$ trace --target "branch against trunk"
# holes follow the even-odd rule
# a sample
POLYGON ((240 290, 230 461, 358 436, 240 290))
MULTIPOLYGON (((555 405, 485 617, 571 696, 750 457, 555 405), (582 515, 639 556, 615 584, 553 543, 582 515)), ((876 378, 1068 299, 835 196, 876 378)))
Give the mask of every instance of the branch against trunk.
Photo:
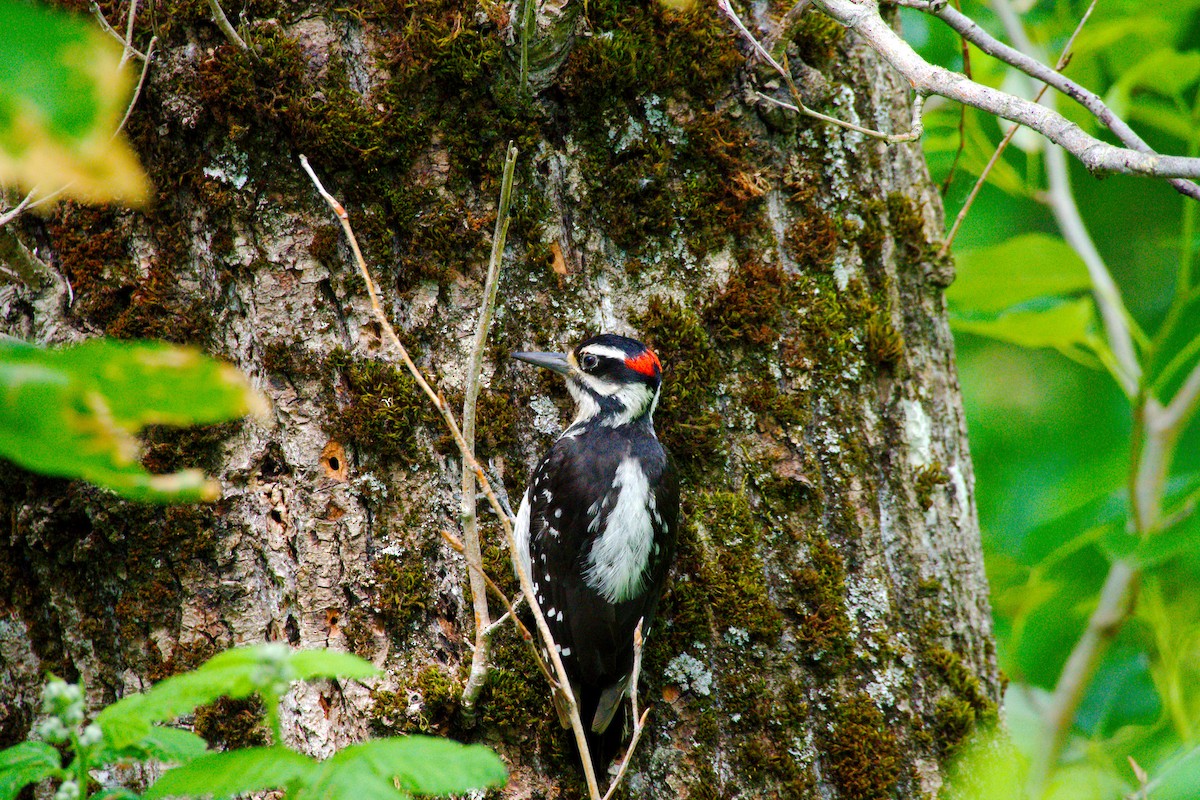
MULTIPOLYGON (((492 247, 479 316, 468 369, 462 419, 463 435, 471 455, 475 454, 475 437, 477 402, 479 394, 483 359, 493 314, 501 264, 510 221, 509 210, 518 149, 510 142, 506 153, 492 247)), ((461 493, 464 555, 469 566, 469 582, 475 619, 475 643, 470 670, 462 694, 464 714, 471 715, 488 670, 489 662, 489 636, 491 623, 487 600, 477 513, 475 473, 464 457, 462 468, 461 493)))
POLYGON ((1168 178, 1200 178, 1200 159, 1165 155, 1114 146, 1095 138, 1057 112, 1034 103, 972 81, 961 74, 927 62, 912 49, 881 16, 876 0, 813 0, 815 5, 839 23, 856 33, 906 79, 918 94, 937 95, 974 107, 1037 131, 1073 155, 1093 174, 1123 173, 1168 178))

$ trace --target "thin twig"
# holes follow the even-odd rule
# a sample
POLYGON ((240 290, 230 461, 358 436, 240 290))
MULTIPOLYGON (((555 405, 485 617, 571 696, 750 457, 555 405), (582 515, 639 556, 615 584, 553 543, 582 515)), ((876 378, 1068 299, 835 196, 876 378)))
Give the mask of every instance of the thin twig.
MULTIPOLYGON (((128 15, 126 33, 123 42, 123 53, 118 66, 118 70, 127 62, 131 54, 135 52, 132 46, 134 27, 138 0, 131 0, 128 15)), ((146 59, 148 61, 148 52, 146 59)))
POLYGON ((215 22, 230 43, 244 51, 250 50, 247 45, 231 24, 220 5, 218 0, 208 0, 208 4, 213 14, 215 22))
MULTIPOLYGON (((939 252, 940 258, 947 255, 959 229, 993 168, 1020 128, 1015 125, 1010 127, 979 176, 958 214, 939 252)), ((1073 44, 1095 7, 1097 0, 1093 0, 1076 26, 1063 49, 1054 69, 1058 73, 1070 62, 1073 44)), ((1032 102, 1039 103, 1049 88, 1049 84, 1043 83, 1032 102)), ((964 59, 968 52, 966 45, 967 38, 963 35, 964 59)), ((960 117, 960 137, 962 124, 960 117)), ((966 106, 962 110, 965 115, 966 106)), ((966 75, 970 77, 969 70, 966 75)))
POLYGON ((410 374, 441 415, 464 460, 468 461, 493 510, 499 518, 510 550, 510 558, 552 664, 559 685, 557 689, 566 702, 571 725, 581 756, 581 761, 590 796, 595 800, 601 799, 577 702, 560 655, 534 592, 531 579, 522 562, 512 524, 502 507, 483 469, 470 451, 450 408, 439 393, 435 392, 412 360, 380 305, 377 289, 358 244, 344 207, 324 189, 305 156, 301 155, 299 161, 319 192, 333 210, 343 228, 367 288, 374 316, 383 329, 389 342, 400 356, 410 374))
MULTIPOLYGON (((1046 200, 1065 239, 1078 254, 1087 268, 1109 345, 1116 360, 1114 377, 1130 400, 1135 400, 1139 387, 1141 372, 1128 322, 1130 318, 1115 282, 1088 232, 1072 193, 1066 157, 1060 149, 1051 147, 1046 151, 1046 169, 1049 188, 1046 200)), ((1016 43, 1017 52, 1040 65, 1037 49, 1027 36, 1022 22, 1007 0, 994 0, 992 5, 1011 39, 1016 43)), ((1054 75, 1069 62, 1069 50, 1064 50, 1057 63, 1054 75)), ((1090 8, 1076 28, 1076 34, 1090 14, 1090 8)), ((1047 103, 1054 108, 1054 95, 1047 103)))
POLYGON ((113 135, 113 139, 121 132, 128 121, 143 89, 144 83, 148 73, 157 40, 157 36, 152 36, 146 51, 143 61, 143 67, 136 85, 135 90, 124 115, 113 135))
POLYGON ((718 0, 718 7, 735 26, 759 56, 783 78, 795 103, 790 104, 770 98, 761 93, 757 93, 760 98, 767 99, 779 106, 859 133, 891 144, 912 141, 920 138, 923 132, 920 120, 920 112, 924 99, 922 94, 918 93, 915 100, 912 126, 908 132, 900 134, 888 134, 868 128, 815 111, 805 104, 793 79, 790 70, 781 64, 761 42, 749 31, 728 0, 718 0))
MULTIPOLYGON (((521 620, 515 610, 514 604, 488 574, 481 564, 473 564, 468 561, 467 565, 471 571, 479 574, 486 588, 492 590, 506 610, 505 615, 494 622, 486 631, 489 636, 504 619, 511 618, 522 639, 530 644, 532 654, 540 670, 552 688, 557 688, 558 682, 551 673, 540 653, 536 644, 536 639, 521 620)), ((463 542, 448 531, 442 530, 442 536, 455 551, 465 556, 465 546, 463 542)))
POLYGON ((100 24, 101 28, 111 36, 125 48, 134 55, 140 58, 144 59, 145 55, 132 46, 132 40, 124 37, 111 26, 96 2, 90 3, 90 10, 100 24))
POLYGON ((649 708, 639 715, 638 692, 643 646, 644 642, 642 632, 644 618, 639 620, 634 632, 634 657, 630 680, 630 697, 634 727, 629 745, 616 773, 602 800, 610 800, 624 777, 631 763, 634 752, 643 732, 650 712, 649 708))
MULTIPOLYGON (((510 142, 506 154, 492 248, 466 381, 462 421, 463 436, 474 456, 477 402, 480 390, 483 358, 494 309, 500 269, 510 220, 509 211, 518 148, 510 142)), ((462 467, 461 492, 464 556, 469 564, 479 565, 479 569, 470 570, 469 577, 475 620, 475 646, 468 678, 464 685, 461 702, 465 713, 470 716, 489 669, 489 641, 485 633, 490 625, 490 616, 482 572, 482 559, 477 514, 475 475, 464 458, 462 467)))
POLYGON ((0 214, 0 226, 5 225, 15 219, 28 207, 30 207, 32 200, 37 191, 38 187, 34 186, 18 204, 12 208, 0 214))

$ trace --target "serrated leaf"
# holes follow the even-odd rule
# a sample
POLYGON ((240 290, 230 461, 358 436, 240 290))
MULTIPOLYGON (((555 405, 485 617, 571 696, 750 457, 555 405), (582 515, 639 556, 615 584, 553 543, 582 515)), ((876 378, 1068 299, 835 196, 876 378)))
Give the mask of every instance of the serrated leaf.
POLYGON ((131 96, 132 74, 119 67, 123 50, 97 27, 67 13, 16 0, 0 0, 0 113, 0 184, 18 185, 28 191, 36 186, 48 193, 65 185, 69 196, 91 201, 120 200, 130 204, 143 201, 149 184, 124 136, 114 136, 131 96))
POLYGON ((498 756, 483 745, 466 745, 446 739, 415 735, 366 742, 348 747, 334 755, 328 762, 329 769, 365 771, 387 781, 396 778, 401 789, 421 794, 458 794, 477 789, 501 786, 507 781, 507 771, 498 756))
POLYGON ((380 670, 366 660, 352 654, 333 650, 316 649, 293 652, 289 657, 288 661, 297 679, 304 680, 311 680, 315 678, 332 678, 337 677, 353 679, 364 679, 381 674, 380 670))
POLYGON ((261 747, 241 749, 202 756, 167 772, 142 795, 148 799, 172 796, 186 796, 222 798, 240 794, 305 784, 310 781, 317 767, 317 762, 307 756, 283 747, 261 747))
POLYGON ((1042 234, 1028 234, 1015 237, 995 246, 970 250, 956 254, 957 274, 955 282, 947 289, 946 296, 952 307, 964 312, 996 313, 1042 297, 1076 294, 1090 290, 1090 280, 1086 265, 1074 250, 1062 239, 1042 234))
POLYGON ((44 742, 26 741, 0 752, 0 800, 14 800, 24 787, 52 776, 61 767, 61 759, 56 749, 44 742))
POLYGON ((166 502, 213 500, 220 488, 195 469, 167 475, 150 475, 138 461, 138 443, 134 435, 143 425, 206 423, 263 411, 266 403, 237 371, 190 348, 152 342, 119 342, 101 339, 62 349, 43 349, 12 341, 0 341, 0 455, 24 467, 47 474, 87 479, 132 499, 166 502))

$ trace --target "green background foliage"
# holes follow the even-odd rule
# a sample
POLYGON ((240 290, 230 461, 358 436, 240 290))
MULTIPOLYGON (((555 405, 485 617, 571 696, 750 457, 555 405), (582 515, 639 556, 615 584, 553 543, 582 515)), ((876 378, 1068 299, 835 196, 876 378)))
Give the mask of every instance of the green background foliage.
MULTIPOLYGON (((1038 200, 1047 183, 1040 140, 1021 133, 993 171, 953 246, 960 277, 946 294, 956 333, 958 360, 967 412, 1001 665, 1012 684, 1034 691, 1018 702, 1009 691, 1009 721, 1017 732, 1037 716, 1011 710, 1051 690, 1096 601, 1111 559, 1128 553, 1135 543, 1125 530, 1132 422, 1129 402, 1096 358, 1106 355, 1083 265, 1062 239, 1050 209, 1038 200)), ((1090 770, 1091 783, 1074 776, 1070 797, 1112 797, 1139 786, 1128 756, 1148 771, 1152 797, 1196 796, 1197 759, 1184 757, 1200 736, 1200 693, 1196 679, 1200 655, 1200 522, 1194 517, 1140 544, 1146 570, 1135 612, 1101 662, 1076 718, 1071 756, 1090 770)), ((1071 179, 1081 214, 1137 325, 1144 333, 1146 381, 1159 397, 1169 396, 1196 362, 1200 322, 1195 201, 1186 200, 1164 182, 1119 176, 1096 180, 1071 161, 1071 179)), ((1100 95, 1160 152, 1196 156, 1200 149, 1200 2, 1182 0, 1166 4, 1100 2, 1075 43, 1066 75, 1100 95)), ((949 226, 1005 130, 995 118, 968 109, 963 120, 963 151, 945 196, 949 226)), ((1030 3, 1024 19, 1031 38, 1055 61, 1089 4, 1073 1, 1030 3)), ((959 145, 960 108, 944 103, 928 111, 925 149, 935 181, 947 180, 959 145)), ((906 10, 901 13, 905 35, 930 61, 961 70, 961 45, 956 35, 934 18, 906 10)), ((1168 502, 1195 489, 1200 468, 1200 426, 1193 421, 1180 443, 1167 494, 1168 502)), ((972 48, 971 65, 975 80, 1029 96, 1033 94, 1002 65, 972 48)), ((965 2, 962 10, 1004 41, 1003 27, 985 3, 965 2)), ((1059 98, 1058 109, 1094 134, 1104 136, 1095 121, 1071 101, 1059 98)))

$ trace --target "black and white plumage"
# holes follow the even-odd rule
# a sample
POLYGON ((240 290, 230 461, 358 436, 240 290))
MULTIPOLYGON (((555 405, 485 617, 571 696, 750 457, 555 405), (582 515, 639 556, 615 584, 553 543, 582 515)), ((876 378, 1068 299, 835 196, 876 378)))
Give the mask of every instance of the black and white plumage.
MULTIPOLYGON (((652 417, 659 395, 662 368, 656 356, 639 341, 607 333, 587 339, 570 353, 515 353, 513 357, 564 375, 578 414, 534 470, 517 516, 516 532, 520 554, 580 704, 581 718, 594 737, 606 733, 626 693, 633 659, 633 635, 639 619, 648 634, 673 556, 677 530, 679 497, 677 477, 670 458, 655 436, 652 417)), ((592 749, 599 768, 608 760, 598 743, 592 749)))

